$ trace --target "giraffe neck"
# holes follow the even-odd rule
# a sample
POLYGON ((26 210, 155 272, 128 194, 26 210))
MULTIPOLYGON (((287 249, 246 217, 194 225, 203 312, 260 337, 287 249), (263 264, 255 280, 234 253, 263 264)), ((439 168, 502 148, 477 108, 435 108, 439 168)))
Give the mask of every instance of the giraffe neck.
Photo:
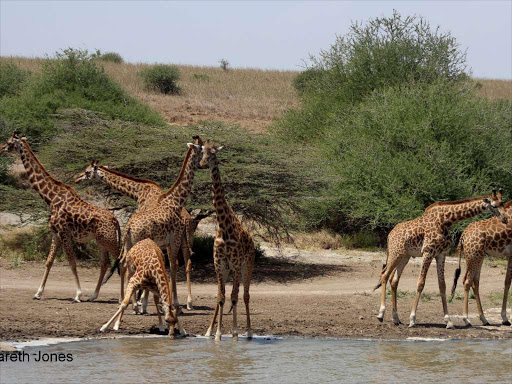
POLYGON ((182 165, 178 178, 170 189, 161 196, 160 204, 166 206, 170 209, 177 209, 181 210, 185 205, 186 200, 191 191, 197 166, 197 154, 191 146, 188 150, 182 165))
POLYGON ((470 218, 475 216, 485 210, 485 205, 482 201, 483 197, 463 202, 457 204, 439 205, 437 208, 441 217, 444 226, 450 226, 456 222, 470 218))
POLYGON ((137 180, 128 176, 108 169, 102 166, 97 167, 102 171, 102 177, 99 178, 107 185, 126 195, 135 200, 140 204, 142 203, 147 194, 145 194, 146 187, 151 186, 156 186, 154 183, 140 179, 141 180, 137 180))
POLYGON ((211 175, 213 191, 213 202, 216 213, 218 223, 220 228, 223 229, 226 227, 227 223, 225 219, 227 217, 231 214, 231 208, 228 203, 225 197, 221 179, 220 172, 218 164, 218 160, 215 158, 210 161, 212 162, 211 169, 211 175))
POLYGON ((19 153, 30 183, 32 187, 43 199, 48 205, 51 205, 57 195, 67 191, 62 190, 65 185, 52 177, 39 161, 31 149, 28 143, 23 139, 21 139, 21 144, 19 148, 19 153))

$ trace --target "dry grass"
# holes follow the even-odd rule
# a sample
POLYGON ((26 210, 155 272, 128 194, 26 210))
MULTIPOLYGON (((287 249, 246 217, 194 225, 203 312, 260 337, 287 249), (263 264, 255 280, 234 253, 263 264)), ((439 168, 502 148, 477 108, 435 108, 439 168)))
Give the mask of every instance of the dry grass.
POLYGON ((224 71, 219 68, 191 66, 178 66, 181 73, 181 79, 178 83, 183 91, 180 96, 164 95, 145 90, 141 80, 137 75, 137 71, 148 66, 147 64, 123 64, 105 63, 105 70, 133 95, 162 114, 168 123, 179 125, 192 125, 207 120, 211 121, 236 122, 249 131, 263 131, 273 119, 277 117, 284 111, 297 105, 298 99, 291 82, 297 72, 287 71, 266 71, 254 69, 232 69, 228 71, 224 71))
MULTIPOLYGON (((178 84, 184 92, 178 96, 159 94, 145 89, 141 79, 136 75, 140 69, 147 68, 149 64, 112 63, 103 62, 106 72, 114 78, 128 92, 160 113, 169 124, 182 125, 195 125, 205 121, 234 122, 251 132, 264 132, 269 124, 286 110, 298 106, 299 100, 291 82, 298 72, 294 71, 283 71, 251 69, 231 69, 227 71, 214 67, 178 65, 182 77, 178 84)), ((478 94, 493 99, 504 98, 512 100, 512 80, 475 79, 482 85, 478 94)), ((4 57, 0 60, 13 62, 22 68, 36 73, 40 70, 41 58, 4 57)))
POLYGON ((333 250, 344 248, 344 243, 343 238, 339 235, 326 230, 321 230, 321 231, 309 233, 298 233, 293 236, 293 241, 296 246, 300 249, 313 250, 321 249, 326 250, 330 249, 333 250))
POLYGON ((505 99, 512 100, 512 80, 482 79, 477 79, 475 80, 483 86, 478 90, 479 95, 487 97, 492 100, 497 99, 505 99))

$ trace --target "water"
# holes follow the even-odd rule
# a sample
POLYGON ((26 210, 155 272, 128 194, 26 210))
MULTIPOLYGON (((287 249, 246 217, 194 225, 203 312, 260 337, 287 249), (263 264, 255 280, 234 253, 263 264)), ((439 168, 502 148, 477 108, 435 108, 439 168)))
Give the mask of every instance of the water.
POLYGON ((451 383, 512 383, 512 341, 374 341, 339 339, 328 340, 316 339, 278 339, 260 338, 250 341, 242 340, 235 344, 228 338, 217 344, 214 340, 203 338, 187 338, 172 341, 165 337, 152 338, 126 338, 83 341, 36 347, 25 347, 24 351, 30 355, 30 362, 0 362, 0 383, 59 383, 82 382, 98 383, 173 382, 194 383, 199 382, 218 383, 314 383, 318 382, 369 383, 405 382, 437 383, 441 380, 451 383), (73 362, 34 362, 39 352, 72 354, 73 362))

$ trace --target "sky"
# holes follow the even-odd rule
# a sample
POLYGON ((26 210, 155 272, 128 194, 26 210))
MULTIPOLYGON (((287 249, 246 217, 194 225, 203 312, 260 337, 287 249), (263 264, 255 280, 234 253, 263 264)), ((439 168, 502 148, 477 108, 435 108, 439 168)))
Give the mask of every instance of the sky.
POLYGON ((266 69, 301 70, 310 55, 317 55, 321 49, 327 49, 334 43, 336 35, 346 35, 352 22, 383 16, 391 16, 394 8, 402 15, 422 15, 433 27, 440 26, 441 31, 451 33, 463 49, 467 49, 467 61, 474 77, 512 79, 512 0, 492 1, 189 1, 28 1, 0 0, 0 56, 15 56, 42 57, 68 47, 117 52, 128 62, 164 63, 218 66, 220 59, 227 59, 232 67, 249 67, 266 69))

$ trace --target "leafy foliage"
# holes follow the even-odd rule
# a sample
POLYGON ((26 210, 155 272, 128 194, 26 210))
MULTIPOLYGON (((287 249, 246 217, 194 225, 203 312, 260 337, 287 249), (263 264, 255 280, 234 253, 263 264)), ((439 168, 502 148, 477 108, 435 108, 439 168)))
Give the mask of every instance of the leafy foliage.
POLYGON ((17 94, 21 89, 23 84, 27 79, 30 74, 26 71, 21 69, 13 63, 6 63, 0 62, 0 98, 7 96, 12 96, 17 94))
POLYGON ((103 61, 117 63, 123 63, 124 61, 122 57, 119 53, 113 52, 105 52, 107 53, 100 54, 98 58, 103 61))
POLYGON ((93 55, 89 55, 86 51, 69 48, 55 54, 55 58, 49 58, 43 62, 41 75, 34 75, 28 80, 24 82, 20 90, 14 95, 0 99, 0 126, 2 139, 14 129, 18 129, 31 140, 33 146, 46 141, 58 132, 54 122, 57 111, 63 108, 82 108, 102 112, 107 118, 141 122, 146 124, 163 125, 163 121, 160 116, 145 105, 128 96, 121 88, 104 73, 103 68, 98 66, 94 59, 93 55))
POLYGON ((181 88, 177 84, 177 82, 180 78, 180 74, 179 70, 176 66, 160 64, 139 71, 139 75, 143 80, 147 88, 155 90, 165 94, 180 94, 181 88))

